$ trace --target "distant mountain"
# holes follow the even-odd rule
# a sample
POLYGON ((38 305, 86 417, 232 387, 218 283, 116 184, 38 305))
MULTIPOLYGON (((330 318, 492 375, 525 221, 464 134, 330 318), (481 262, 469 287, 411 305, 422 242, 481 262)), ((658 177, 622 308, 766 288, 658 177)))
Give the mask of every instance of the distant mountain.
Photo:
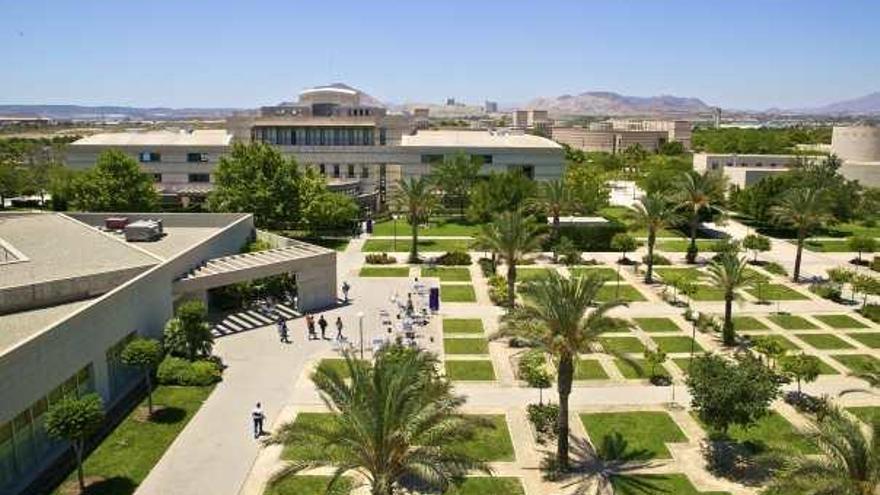
POLYGON ((860 97, 837 102, 814 108, 800 109, 801 112, 814 114, 841 115, 876 115, 880 114, 880 91, 860 97))
POLYGON ((712 108, 698 98, 686 97, 679 97, 666 95, 645 97, 627 96, 612 92, 602 92, 594 91, 581 93, 577 95, 564 95, 556 97, 542 97, 534 99, 527 104, 527 108, 545 109, 556 115, 598 115, 609 116, 662 115, 666 116, 693 115, 711 112, 712 108))
POLYGON ((244 110, 233 108, 166 108, 162 107, 150 108, 143 108, 120 106, 91 106, 69 105, 0 105, 0 116, 35 116, 60 120, 182 120, 199 118, 204 119, 221 119, 244 110))

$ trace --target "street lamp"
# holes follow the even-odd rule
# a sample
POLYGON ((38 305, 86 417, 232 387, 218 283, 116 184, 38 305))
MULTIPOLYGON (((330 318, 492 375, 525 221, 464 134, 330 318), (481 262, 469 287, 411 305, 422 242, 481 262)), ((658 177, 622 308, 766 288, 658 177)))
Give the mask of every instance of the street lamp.
POLYGON ((695 350, 695 335, 697 323, 699 316, 699 312, 695 312, 693 317, 692 328, 692 338, 690 354, 689 368, 693 358, 695 350))
POLYGON ((357 313, 359 324, 360 349, 360 357, 363 362, 364 359, 364 341, 363 328, 364 314, 362 311, 357 313))
POLYGON ((393 214, 391 215, 393 222, 393 252, 397 252, 396 246, 397 228, 397 224, 398 216, 397 214, 393 214))

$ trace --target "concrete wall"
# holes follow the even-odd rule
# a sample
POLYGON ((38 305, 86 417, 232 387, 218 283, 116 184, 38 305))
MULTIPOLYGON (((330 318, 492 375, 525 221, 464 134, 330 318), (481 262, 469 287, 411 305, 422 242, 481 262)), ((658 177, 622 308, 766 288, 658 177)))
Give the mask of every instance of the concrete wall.
POLYGON ((880 127, 870 126, 834 126, 832 133, 832 152, 845 161, 867 162, 880 162, 880 127))

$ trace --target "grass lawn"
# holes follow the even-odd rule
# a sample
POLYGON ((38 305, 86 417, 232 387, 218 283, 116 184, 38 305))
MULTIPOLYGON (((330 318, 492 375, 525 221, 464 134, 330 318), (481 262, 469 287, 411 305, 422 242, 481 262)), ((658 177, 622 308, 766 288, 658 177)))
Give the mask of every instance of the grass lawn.
POLYGON ((761 322, 755 318, 750 316, 736 316, 732 318, 734 327, 736 331, 759 330, 766 330, 769 328, 761 322))
POLYGON ((657 317, 655 318, 634 318, 635 323, 644 331, 648 333, 663 332, 673 332, 681 330, 675 322, 669 318, 657 317))
POLYGON ((319 361, 317 368, 320 369, 324 369, 328 371, 332 370, 346 378, 349 376, 348 369, 346 365, 345 360, 340 358, 324 358, 319 361))
MULTIPOLYGON (((282 478, 274 483, 269 484, 262 495, 325 495, 327 486, 332 476, 302 475, 295 475, 282 478)), ((330 492, 330 495, 346 495, 351 491, 352 485, 350 480, 343 478, 334 490, 330 492)))
POLYGON ((879 361, 871 355, 861 354, 842 355, 832 355, 831 357, 850 369, 853 373, 858 373, 870 371, 880 364, 880 361, 879 361))
POLYGON ((606 337, 600 338, 600 342, 605 350, 609 352, 626 353, 642 353, 645 349, 644 345, 637 337, 606 337))
POLYGON ((880 348, 880 333, 849 333, 848 336, 858 341, 864 345, 871 348, 880 348))
POLYGON ((730 492, 714 491, 706 492, 698 491, 685 475, 681 474, 642 474, 627 477, 633 482, 628 483, 626 478, 612 477, 612 485, 615 493, 637 495, 657 495, 664 494, 687 495, 730 495, 730 492))
POLYGON ((786 350, 800 350, 800 347, 798 346, 790 340, 781 335, 774 334, 764 335, 759 335, 753 334, 749 336, 754 340, 759 339, 770 340, 779 343, 782 348, 786 350))
POLYGON ((861 406, 857 407, 849 407, 845 409, 869 425, 874 421, 880 421, 880 407, 876 406, 861 406))
POLYGON ((514 451, 505 416, 501 414, 496 415, 475 415, 487 421, 487 425, 478 427, 473 438, 462 443, 460 448, 465 452, 480 460, 488 462, 503 461, 515 461, 514 451))
POLYGON ((693 344, 693 348, 695 352, 702 352, 703 348, 690 337, 686 336, 651 336, 652 340, 664 351, 668 353, 677 353, 690 352, 693 344))
POLYGON ((444 341, 444 352, 447 354, 488 354, 488 344, 486 340, 482 338, 446 338, 444 341))
MULTIPOLYGON (((125 495, 133 493, 211 393, 213 387, 192 387, 160 386, 153 391, 155 414, 153 421, 144 421, 135 418, 137 410, 122 421, 84 461, 84 473, 86 477, 98 477, 104 480, 88 486, 87 493, 91 495, 125 495)), ((68 477, 68 482, 76 484, 75 470, 68 477)), ((146 399, 138 406, 146 408, 146 399)))
POLYGON ((597 450, 600 456, 605 456, 601 447, 605 438, 611 438, 619 434, 627 443, 629 453, 641 453, 643 459, 667 459, 671 456, 664 443, 686 442, 687 438, 668 413, 660 411, 639 411, 637 412, 621 412, 581 414, 580 418, 590 438, 591 442, 597 450))
POLYGON ((359 276, 362 277, 409 277, 409 267, 401 267, 369 266, 365 266, 360 269, 359 276))
MULTIPOLYGON (((619 358, 614 360, 614 364, 625 378, 630 379, 647 379, 650 375, 650 370, 645 360, 640 358, 630 360, 629 362, 619 358)), ((661 365, 655 369, 655 373, 661 375, 668 376, 668 371, 661 365)))
POLYGON ((818 327, 805 318, 799 316, 783 314, 774 315, 768 316, 768 319, 777 325, 787 330, 803 330, 818 329, 818 327))
POLYGON ((472 280, 468 268, 464 267, 437 267, 433 268, 421 268, 421 277, 435 277, 439 278, 441 282, 468 282, 472 280))
POLYGON ((672 358, 673 363, 687 376, 688 372, 691 360, 689 356, 685 358, 672 358))
POLYGON ((443 495, 524 495, 524 491, 521 480, 515 477, 496 477, 477 476, 473 477, 467 477, 461 485, 450 489, 443 495))
POLYGON ((844 240, 819 240, 809 239, 804 242, 804 247, 808 250, 816 252, 823 252, 827 253, 832 252, 852 252, 847 240, 843 239, 844 240))
MULTIPOLYGON (((431 218, 428 226, 420 226, 419 231, 419 236, 473 236, 479 231, 480 225, 472 223, 458 217, 438 217, 436 218, 431 218)), ((373 236, 393 236, 395 233, 395 227, 394 222, 390 219, 373 224, 373 236)), ((396 232, 398 236, 408 237, 411 233, 411 227, 405 219, 399 218, 396 222, 396 232)))
POLYGON ((477 319, 443 318, 443 332, 450 334, 482 334, 484 330, 483 324, 481 319, 477 319))
POLYGON ((760 300, 776 301, 777 300, 802 300, 809 299, 807 296, 800 292, 781 284, 767 284, 751 288, 746 291, 751 295, 760 300))
MULTIPOLYGON (((616 221, 627 226, 630 234, 639 237, 647 237, 647 230, 636 225, 635 213, 633 209, 622 206, 609 206, 599 210, 600 215, 610 220, 616 221)), ((664 228, 657 232, 657 237, 685 237, 680 231, 664 228)))
POLYGON ((455 381, 490 381, 495 380, 495 373, 491 360, 452 360, 446 359, 445 364, 446 372, 449 379, 455 381))
POLYGON ((522 268, 518 267, 516 271, 516 279, 517 283, 526 282, 549 276, 551 269, 547 268, 522 268))
MULTIPOLYGON (((656 250, 667 252, 686 252, 690 242, 688 239, 670 239, 657 241, 656 250)), ((714 251, 714 247, 718 240, 712 239, 697 239, 697 247, 700 252, 710 252, 714 251)))
POLYGON ((619 299, 620 300, 628 302, 633 301, 644 301, 647 299, 636 289, 629 285, 621 284, 619 287, 619 293, 617 283, 611 283, 605 285, 598 290, 596 297, 598 302, 605 302, 619 299))
POLYGON ((867 328, 867 326, 859 321, 845 314, 834 314, 830 315, 810 315, 814 318, 833 328, 838 329, 863 328, 867 328))
MULTIPOLYGON (((420 239, 418 244, 420 252, 444 252, 456 250, 467 250, 471 241, 464 239, 420 239)), ((394 248, 394 239, 368 239, 365 243, 362 250, 364 252, 409 252, 411 244, 411 239, 407 236, 398 239, 394 248)))
MULTIPOLYGON (((718 287, 702 284, 696 284, 694 293, 690 296, 693 301, 724 301, 724 291, 718 287)), ((678 295, 681 295, 680 291, 678 295)))
POLYGON ((796 334, 794 335, 806 342, 816 349, 850 349, 855 347, 836 336, 831 334, 796 334))
POLYGON ((834 368, 828 364, 821 358, 816 357, 819 359, 819 375, 839 375, 840 373, 834 368))
POLYGON ((707 276, 697 268, 693 267, 681 268, 661 267, 657 267, 653 270, 665 281, 668 282, 674 279, 681 279, 691 281, 697 281, 701 278, 707 276))
POLYGON ((576 362, 574 377, 575 380, 591 380, 606 379, 609 377, 597 359, 580 359, 576 362))
POLYGON ((798 432, 788 421, 776 412, 772 412, 760 420, 753 426, 747 429, 735 425, 731 427, 728 433, 731 438, 739 442, 749 442, 762 449, 770 449, 780 451, 792 451, 807 454, 815 453, 815 449, 802 433, 798 432))
POLYGON ((596 266, 594 267, 583 267, 569 268, 569 271, 573 277, 581 277, 591 275, 595 276, 604 281, 617 281, 617 274, 616 269, 605 266, 596 266))
MULTIPOLYGON (((312 460, 328 460, 328 456, 324 446, 320 445, 315 442, 301 442, 297 443, 289 443, 284 445, 281 456, 283 460, 293 461, 312 460)), ((315 427, 334 428, 335 426, 332 413, 299 412, 294 421, 294 428, 299 427, 315 427)))
POLYGON ((440 293, 442 302, 476 302, 476 298, 474 290, 472 286, 464 285, 453 285, 441 284, 441 288, 440 293))

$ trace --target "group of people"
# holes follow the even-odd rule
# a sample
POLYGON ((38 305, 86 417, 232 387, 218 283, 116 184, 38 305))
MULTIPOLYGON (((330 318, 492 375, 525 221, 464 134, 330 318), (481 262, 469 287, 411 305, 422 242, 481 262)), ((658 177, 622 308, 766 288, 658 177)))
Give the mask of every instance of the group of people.
MULTIPOLYGON (((308 340, 324 340, 328 339, 326 334, 329 323, 322 313, 316 320, 313 314, 306 314, 305 319, 308 336, 308 340), (318 337, 317 329, 320 329, 320 337, 318 337)), ((289 331, 286 320, 280 315, 277 322, 277 327, 281 343, 291 343, 289 336, 289 331)), ((335 322, 336 332, 336 340, 344 340, 346 336, 343 335, 344 325, 341 317, 337 317, 335 322)))

